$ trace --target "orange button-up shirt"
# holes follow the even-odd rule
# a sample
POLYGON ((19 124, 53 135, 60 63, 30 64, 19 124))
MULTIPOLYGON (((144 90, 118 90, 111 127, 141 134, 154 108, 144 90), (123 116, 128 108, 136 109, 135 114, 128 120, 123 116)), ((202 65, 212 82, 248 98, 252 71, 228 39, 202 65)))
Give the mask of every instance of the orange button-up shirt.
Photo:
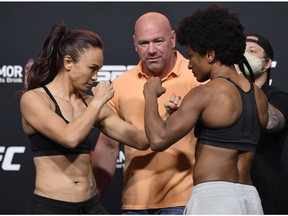
MULTIPOLYGON (((122 203, 122 209, 130 209, 137 210, 155 208, 162 208, 180 206, 185 206, 189 199, 193 184, 192 173, 194 162, 194 150, 196 143, 193 130, 186 136, 163 152, 154 152, 149 150, 143 152, 125 145, 125 156, 124 179, 122 203)), ((137 66, 117 77, 113 82, 115 93, 114 97, 109 101, 109 105, 118 113, 121 118, 139 128, 144 128, 144 103, 143 86, 147 80, 147 75, 143 73, 141 61, 137 66)), ((173 69, 166 77, 162 79, 162 86, 166 88, 166 92, 158 98, 159 109, 160 115, 166 118, 167 114, 164 105, 169 99, 172 94, 174 93, 182 98, 193 88, 199 85, 192 73, 188 68, 188 60, 183 57, 178 51, 174 51, 177 56, 177 60, 173 69)))

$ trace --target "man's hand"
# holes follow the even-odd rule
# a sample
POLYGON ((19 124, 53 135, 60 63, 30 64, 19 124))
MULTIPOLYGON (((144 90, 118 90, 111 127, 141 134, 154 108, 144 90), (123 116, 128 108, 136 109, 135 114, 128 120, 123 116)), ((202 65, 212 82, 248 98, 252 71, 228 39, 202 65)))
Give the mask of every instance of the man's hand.
POLYGON ((166 110, 169 114, 170 116, 173 112, 177 111, 180 106, 181 102, 181 96, 178 96, 174 94, 170 97, 169 101, 164 104, 164 106, 166 110))

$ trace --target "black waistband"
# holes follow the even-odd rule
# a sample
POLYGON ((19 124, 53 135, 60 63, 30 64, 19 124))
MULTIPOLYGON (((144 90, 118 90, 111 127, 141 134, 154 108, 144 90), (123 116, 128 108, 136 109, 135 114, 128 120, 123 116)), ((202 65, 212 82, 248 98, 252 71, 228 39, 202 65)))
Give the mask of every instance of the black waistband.
POLYGON ((97 195, 87 200, 79 202, 73 202, 58 200, 42 196, 38 195, 34 193, 33 192, 31 199, 37 200, 43 202, 50 203, 48 204, 54 203, 55 205, 59 204, 58 205, 70 207, 77 207, 89 205, 89 204, 99 202, 99 199, 97 195))

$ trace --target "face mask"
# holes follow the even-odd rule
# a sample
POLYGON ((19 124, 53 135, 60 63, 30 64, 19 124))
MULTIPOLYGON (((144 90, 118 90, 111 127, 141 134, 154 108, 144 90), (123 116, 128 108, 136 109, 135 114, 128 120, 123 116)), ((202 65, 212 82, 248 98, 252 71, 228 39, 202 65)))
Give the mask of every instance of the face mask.
MULTIPOLYGON (((254 75, 257 75, 262 73, 266 71, 266 69, 264 68, 262 68, 262 63, 264 59, 261 59, 247 52, 245 52, 244 55, 246 58, 250 66, 253 71, 254 75)), ((248 69, 244 64, 244 68, 247 75, 249 75, 249 71, 248 69)))

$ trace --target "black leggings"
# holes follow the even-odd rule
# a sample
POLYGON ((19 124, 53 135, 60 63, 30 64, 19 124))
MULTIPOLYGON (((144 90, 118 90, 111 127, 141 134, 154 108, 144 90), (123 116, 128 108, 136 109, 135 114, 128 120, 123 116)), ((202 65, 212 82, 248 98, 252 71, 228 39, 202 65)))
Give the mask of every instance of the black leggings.
POLYGON ((95 196, 88 200, 81 202, 69 202, 57 200, 52 199, 34 194, 33 194, 27 206, 27 214, 109 214, 101 204, 97 196, 95 196))

